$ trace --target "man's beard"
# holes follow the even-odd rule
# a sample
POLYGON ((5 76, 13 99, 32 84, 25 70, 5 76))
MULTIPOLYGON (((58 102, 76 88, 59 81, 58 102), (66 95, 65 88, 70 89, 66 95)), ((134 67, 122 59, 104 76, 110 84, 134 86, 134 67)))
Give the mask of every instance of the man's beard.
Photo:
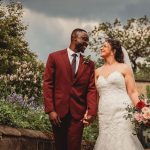
POLYGON ((76 45, 76 49, 79 53, 80 52, 84 53, 85 49, 86 49, 83 44, 84 43, 79 43, 76 45))

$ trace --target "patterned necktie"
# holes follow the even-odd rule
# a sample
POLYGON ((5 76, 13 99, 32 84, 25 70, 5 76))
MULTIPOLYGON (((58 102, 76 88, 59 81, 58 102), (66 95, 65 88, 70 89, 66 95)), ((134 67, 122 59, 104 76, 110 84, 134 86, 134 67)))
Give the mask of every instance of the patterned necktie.
POLYGON ((72 70, 75 76, 76 68, 76 60, 77 54, 75 53, 73 54, 72 55, 73 59, 72 60, 72 70))

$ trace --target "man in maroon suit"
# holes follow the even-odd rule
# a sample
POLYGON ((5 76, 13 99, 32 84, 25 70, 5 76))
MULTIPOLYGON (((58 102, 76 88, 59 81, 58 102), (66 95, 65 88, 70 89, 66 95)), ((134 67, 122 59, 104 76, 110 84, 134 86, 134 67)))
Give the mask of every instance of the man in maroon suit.
POLYGON ((95 84, 94 79, 94 64, 91 60, 87 61, 83 56, 81 52, 83 53, 88 45, 89 39, 88 35, 86 31, 82 29, 74 29, 71 35, 71 42, 69 48, 51 53, 48 58, 45 71, 43 89, 44 93, 44 97, 45 111, 49 116, 51 122, 56 144, 56 150, 80 150, 83 130, 85 124, 91 123, 96 115, 97 111, 96 92, 95 84))

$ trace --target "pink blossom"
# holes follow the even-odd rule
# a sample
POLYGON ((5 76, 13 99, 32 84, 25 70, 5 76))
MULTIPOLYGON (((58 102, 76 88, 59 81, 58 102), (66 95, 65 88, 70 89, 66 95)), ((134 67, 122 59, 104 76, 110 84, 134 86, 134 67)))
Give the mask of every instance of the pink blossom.
POLYGON ((150 108, 146 107, 143 107, 142 110, 143 113, 149 112, 150 114, 150 108))
POLYGON ((142 114, 138 113, 135 113, 134 116, 137 121, 141 123, 141 121, 142 123, 144 119, 142 114))
POLYGON ((143 117, 143 118, 148 120, 149 118, 150 120, 150 112, 144 112, 143 117))

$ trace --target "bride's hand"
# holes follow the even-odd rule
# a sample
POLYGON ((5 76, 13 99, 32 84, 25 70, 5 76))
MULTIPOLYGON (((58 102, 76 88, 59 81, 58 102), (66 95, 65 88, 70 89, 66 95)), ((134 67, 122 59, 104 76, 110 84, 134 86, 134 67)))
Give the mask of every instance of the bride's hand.
POLYGON ((88 111, 86 111, 86 113, 84 115, 83 119, 79 120, 86 126, 89 126, 89 122, 87 120, 86 122, 87 116, 88 111))
POLYGON ((94 121, 95 117, 87 114, 89 113, 87 112, 86 112, 83 119, 81 120, 85 126, 88 126, 94 121))
POLYGON ((95 119, 95 117, 90 115, 86 115, 88 116, 84 119, 87 121, 91 124, 91 122, 92 124, 95 119))

